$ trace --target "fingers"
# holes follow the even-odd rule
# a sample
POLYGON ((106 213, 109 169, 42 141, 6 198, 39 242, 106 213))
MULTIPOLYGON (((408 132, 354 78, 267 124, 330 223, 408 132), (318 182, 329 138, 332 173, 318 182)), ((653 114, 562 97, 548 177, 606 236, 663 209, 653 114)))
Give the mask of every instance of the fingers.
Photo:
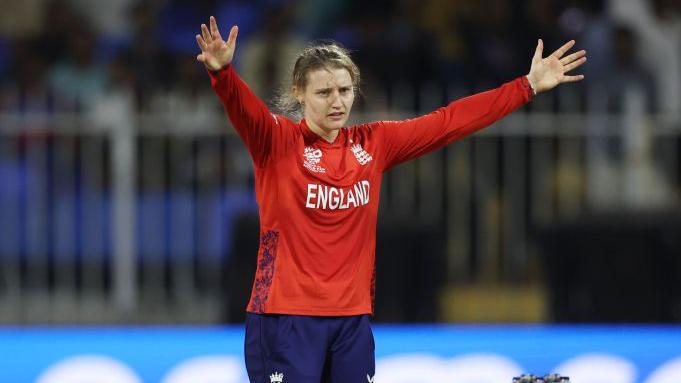
POLYGON ((202 54, 198 54, 196 58, 197 58, 197 61, 204 63, 205 63, 205 57, 202 52, 202 54))
POLYGON ((212 35, 213 38, 218 40, 222 40, 222 38, 219 31, 216 20, 214 16, 210 16, 210 22, 209 20, 210 27, 210 31, 212 35))
POLYGON ((587 61, 586 57, 583 57, 570 63, 564 66, 564 73, 566 73, 582 65, 583 63, 587 61))
POLYGON ((196 37, 196 40, 199 46, 202 51, 206 51, 207 49, 207 45, 205 41, 201 35, 198 34, 194 37, 196 37))
POLYGON ((534 55, 532 59, 533 62, 537 62, 541 60, 542 59, 543 45, 543 41, 540 39, 539 39, 536 47, 534 55))
POLYGON ((202 36, 206 44, 210 44, 212 41, 212 37, 209 31, 207 26, 205 24, 201 24, 201 28, 202 36))
POLYGON ((584 76, 582 75, 574 75, 572 76, 563 76, 561 83, 562 82, 574 82, 579 81, 584 79, 584 76))
POLYGON ((569 55, 561 59, 560 60, 561 64, 566 65, 586 55, 586 51, 585 50, 581 50, 581 51, 576 52, 569 55))
POLYGON ((575 45, 575 40, 571 40, 565 44, 550 55, 559 59, 571 48, 575 45))
POLYGON ((236 42, 236 40, 238 33, 238 26, 234 25, 230 30, 229 36, 228 37, 227 44, 230 46, 234 46, 236 42))

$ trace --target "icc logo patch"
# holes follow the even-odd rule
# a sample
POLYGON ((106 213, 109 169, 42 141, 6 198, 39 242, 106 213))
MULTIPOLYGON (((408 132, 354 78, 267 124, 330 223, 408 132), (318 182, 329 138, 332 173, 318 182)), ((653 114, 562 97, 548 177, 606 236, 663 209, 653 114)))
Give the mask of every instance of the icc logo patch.
POLYGON ((304 152, 304 161, 303 163, 304 167, 313 172, 318 173, 325 173, 325 168, 318 165, 321 160, 322 156, 322 152, 320 149, 316 149, 311 147, 305 147, 304 152))

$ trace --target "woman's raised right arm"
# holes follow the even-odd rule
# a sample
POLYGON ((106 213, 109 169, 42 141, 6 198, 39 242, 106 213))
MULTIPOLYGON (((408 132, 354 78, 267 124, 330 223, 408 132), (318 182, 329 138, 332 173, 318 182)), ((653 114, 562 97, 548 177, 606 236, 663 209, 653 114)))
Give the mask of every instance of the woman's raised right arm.
POLYGON ((222 40, 215 17, 210 16, 210 29, 205 24, 201 24, 201 34, 196 35, 196 39, 201 51, 197 56, 197 60, 203 63, 210 74, 212 87, 220 99, 231 122, 245 143, 254 160, 256 166, 262 166, 271 153, 273 131, 279 123, 278 117, 271 113, 266 106, 248 87, 237 75, 232 66, 238 31, 237 25, 232 27, 227 41, 222 40))

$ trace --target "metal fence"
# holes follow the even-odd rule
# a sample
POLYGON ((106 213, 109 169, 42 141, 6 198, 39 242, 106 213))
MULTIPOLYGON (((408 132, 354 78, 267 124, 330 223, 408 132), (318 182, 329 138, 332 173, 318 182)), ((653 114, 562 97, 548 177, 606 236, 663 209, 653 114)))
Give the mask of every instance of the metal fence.
MULTIPOLYGON (((220 114, 159 113, 143 115, 117 110, 110 119, 79 114, 0 114, 0 323, 218 322, 230 300, 223 292, 224 259, 229 256, 235 217, 257 211, 252 191, 252 170, 245 148, 220 114)), ((397 167, 385 176, 380 215, 384 219, 403 219, 444 226, 447 234, 447 275, 451 282, 525 283, 536 277, 536 261, 532 244, 533 229, 592 210, 680 208, 680 175, 681 120, 676 116, 649 115, 642 106, 641 94, 634 90, 626 95, 623 112, 581 111, 574 107, 577 95, 563 92, 536 100, 530 111, 519 112, 474 136, 425 157, 397 167), (564 100, 557 112, 553 104, 556 98, 564 100)), ((407 117, 373 105, 355 116, 357 121, 407 117)))

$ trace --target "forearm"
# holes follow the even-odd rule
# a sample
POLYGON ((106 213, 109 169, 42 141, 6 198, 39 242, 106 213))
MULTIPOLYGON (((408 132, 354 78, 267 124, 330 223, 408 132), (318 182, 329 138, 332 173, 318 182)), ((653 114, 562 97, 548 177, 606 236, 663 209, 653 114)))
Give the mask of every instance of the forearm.
POLYGON ((256 162, 263 160, 269 152, 272 134, 272 128, 276 121, 266 106, 237 75, 232 66, 228 65, 227 67, 217 72, 209 71, 212 86, 220 100, 232 124, 247 146, 256 162))
POLYGON ((526 78, 522 77, 507 83, 498 88, 457 100, 429 114, 413 119, 401 121, 385 121, 380 123, 384 130, 386 170, 398 163, 415 158, 442 147, 458 139, 462 138, 490 125, 514 111, 532 99, 533 93, 526 78))
POLYGON ((219 98, 227 114, 238 129, 237 125, 252 124, 257 122, 265 116, 269 116, 269 110, 262 100, 258 97, 238 75, 235 71, 231 64, 219 71, 208 71, 211 79, 211 85, 219 98))
POLYGON ((454 134, 456 138, 466 136, 492 124, 516 110, 531 100, 534 95, 527 78, 523 76, 506 83, 495 89, 483 92, 454 101, 447 106, 442 121, 447 128, 447 134, 454 134))

